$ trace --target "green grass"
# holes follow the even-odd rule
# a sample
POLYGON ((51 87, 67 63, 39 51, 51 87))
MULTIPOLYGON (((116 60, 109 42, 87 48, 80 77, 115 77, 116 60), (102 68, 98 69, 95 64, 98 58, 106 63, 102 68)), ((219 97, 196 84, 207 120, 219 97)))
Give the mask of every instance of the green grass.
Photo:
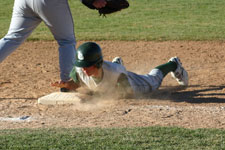
MULTIPOLYGON (((137 40, 147 40, 145 41, 155 40, 159 41, 166 40, 225 40, 225 21, 224 17, 225 11, 225 0, 129 0, 130 4, 130 7, 119 12, 109 15, 105 18, 99 16, 97 11, 88 9, 88 8, 81 4, 79 0, 69 0, 74 20, 77 40, 130 40, 128 41, 137 40)), ((0 8, 0 37, 3 37, 7 32, 10 21, 13 3, 13 0, 5 0, 0 1, 0 6, 5 6, 0 8)), ((29 38, 31 40, 53 40, 53 37, 43 22, 33 33, 29 38)))
POLYGON ((154 150, 225 150, 225 130, 207 129, 199 129, 193 130, 180 128, 164 127, 146 127, 144 128, 122 128, 104 129, 94 128, 90 129, 86 128, 66 129, 41 129, 37 130, 31 129, 3 130, 0 131, 0 149, 17 149, 26 150, 39 149, 43 150, 48 149, 60 150, 64 149, 69 150, 92 150, 96 149, 113 150, 139 150, 143 149, 154 150))

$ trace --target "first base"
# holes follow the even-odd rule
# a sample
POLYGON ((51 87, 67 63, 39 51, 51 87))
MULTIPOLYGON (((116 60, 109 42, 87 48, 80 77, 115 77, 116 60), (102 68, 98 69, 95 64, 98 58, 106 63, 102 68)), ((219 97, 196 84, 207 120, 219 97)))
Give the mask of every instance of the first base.
POLYGON ((79 95, 79 93, 71 92, 72 93, 68 92, 55 92, 50 94, 49 94, 45 96, 39 98, 38 100, 38 104, 52 105, 57 104, 71 104, 80 103, 81 99, 78 95, 79 95))

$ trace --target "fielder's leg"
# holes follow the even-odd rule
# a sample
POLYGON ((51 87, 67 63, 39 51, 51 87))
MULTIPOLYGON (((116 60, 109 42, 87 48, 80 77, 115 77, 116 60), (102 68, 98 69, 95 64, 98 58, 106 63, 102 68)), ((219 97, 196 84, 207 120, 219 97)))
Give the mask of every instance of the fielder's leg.
POLYGON ((60 71, 60 75, 61 81, 67 82, 70 78, 69 75, 75 61, 75 48, 76 44, 74 32, 74 26, 72 16, 69 7, 68 1, 66 0, 60 0, 60 4, 58 0, 50 0, 52 1, 46 0, 41 0, 45 5, 40 4, 40 6, 38 14, 39 14, 41 18, 49 28, 57 41, 59 45, 59 57, 60 71))
POLYGON ((29 9, 24 6, 26 6, 25 1, 17 0, 15 0, 14 4, 13 13, 9 29, 8 33, 0 41, 0 62, 1 62, 17 48, 21 45, 21 44, 31 33, 37 26, 41 21, 40 19, 34 16, 33 15, 33 14, 29 9))

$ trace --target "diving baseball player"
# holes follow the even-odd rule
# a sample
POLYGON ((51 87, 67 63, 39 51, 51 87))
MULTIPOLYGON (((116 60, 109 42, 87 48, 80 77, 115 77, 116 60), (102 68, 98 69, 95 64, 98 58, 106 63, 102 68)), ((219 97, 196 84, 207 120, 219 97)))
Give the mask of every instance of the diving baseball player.
POLYGON ((76 57, 75 65, 72 70, 70 74, 72 81, 65 83, 56 82, 51 85, 62 88, 67 88, 73 90, 75 90, 80 87, 85 85, 91 90, 100 92, 105 93, 110 92, 108 93, 117 92, 122 93, 128 95, 140 95, 149 93, 159 88, 161 84, 164 77, 170 72, 173 78, 174 77, 180 85, 184 86, 188 86, 188 75, 187 71, 183 68, 181 63, 178 57, 173 57, 166 63, 156 67, 147 74, 141 75, 126 70, 122 63, 122 58, 117 57, 111 62, 103 60, 102 52, 100 46, 93 42, 86 42, 79 46, 77 50, 76 57))
MULTIPOLYGON (((11 22, 8 32, 0 41, 0 63, 17 48, 21 45, 38 25, 43 21, 50 30, 53 35, 59 46, 59 58, 60 74, 61 82, 66 82, 70 79, 69 75, 74 63, 75 59, 75 48, 76 44, 74 32, 74 28, 73 19, 71 15, 71 12, 69 7, 68 0, 15 0, 14 3, 13 11, 12 15, 11 22)), ((93 3, 93 7, 99 8, 103 7, 107 4, 105 0, 85 0, 85 2, 93 3)), ((65 88, 61 91, 66 90, 65 88)), ((83 4, 83 0, 81 0, 83 4)))

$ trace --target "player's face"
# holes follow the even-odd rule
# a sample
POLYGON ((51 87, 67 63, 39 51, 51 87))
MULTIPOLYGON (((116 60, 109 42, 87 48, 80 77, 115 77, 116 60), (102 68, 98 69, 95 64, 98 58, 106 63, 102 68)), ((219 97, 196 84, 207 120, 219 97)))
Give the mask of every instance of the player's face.
POLYGON ((91 76, 98 76, 98 68, 95 66, 89 66, 91 67, 86 67, 82 68, 83 71, 86 75, 91 76))

